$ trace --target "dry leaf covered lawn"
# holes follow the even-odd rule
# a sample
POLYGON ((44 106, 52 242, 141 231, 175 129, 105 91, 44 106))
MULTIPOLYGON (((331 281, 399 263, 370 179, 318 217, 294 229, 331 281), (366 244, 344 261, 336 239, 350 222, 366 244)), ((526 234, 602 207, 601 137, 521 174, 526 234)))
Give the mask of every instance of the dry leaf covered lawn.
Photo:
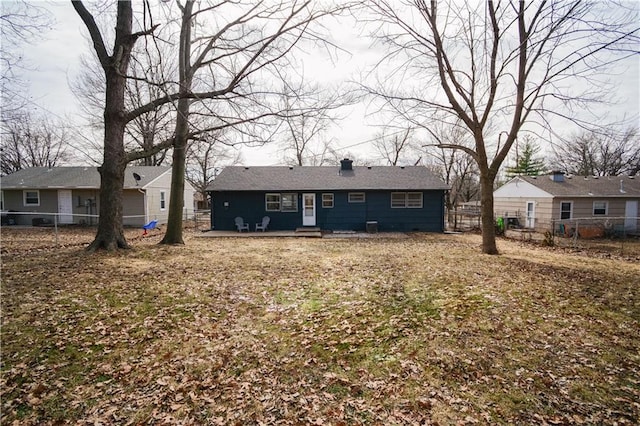
POLYGON ((636 424, 640 416, 640 265, 636 258, 597 256, 500 240, 501 256, 480 255, 480 237, 473 235, 413 235, 407 239, 205 239, 188 235, 186 247, 157 246, 161 234, 131 241, 136 248, 125 253, 86 255, 77 240, 60 248, 31 248, 22 230, 3 230, 2 299, 1 424, 8 424, 292 424, 341 425, 364 424, 636 424))

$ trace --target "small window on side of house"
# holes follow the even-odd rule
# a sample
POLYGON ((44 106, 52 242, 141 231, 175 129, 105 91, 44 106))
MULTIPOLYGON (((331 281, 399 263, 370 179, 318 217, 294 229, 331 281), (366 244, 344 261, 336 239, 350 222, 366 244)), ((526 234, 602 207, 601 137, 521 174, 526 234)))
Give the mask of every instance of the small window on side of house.
POLYGON ((166 208, 166 195, 165 191, 160 191, 160 208, 161 210, 165 210, 166 208))
POLYGON ((265 210, 268 211, 280 211, 281 202, 281 198, 279 193, 267 193, 265 196, 265 210))
POLYGON ((24 191, 23 192, 23 200, 24 206, 40 206, 39 190, 26 190, 24 191))
POLYGON ((0 191, 0 210, 4 210, 4 191, 0 191))
POLYGON ((563 220, 567 219, 571 219, 572 215, 572 202, 561 202, 560 205, 560 219, 563 220))
POLYGON ((352 192, 348 193, 348 202, 351 203, 364 203, 365 201, 365 193, 363 192, 352 192))
POLYGON ((602 216, 607 215, 607 211, 608 203, 605 201, 594 201, 593 204, 593 215, 596 216, 602 216))
POLYGON ((322 207, 325 208, 333 208, 334 206, 334 194, 332 193, 323 193, 322 196, 322 207))

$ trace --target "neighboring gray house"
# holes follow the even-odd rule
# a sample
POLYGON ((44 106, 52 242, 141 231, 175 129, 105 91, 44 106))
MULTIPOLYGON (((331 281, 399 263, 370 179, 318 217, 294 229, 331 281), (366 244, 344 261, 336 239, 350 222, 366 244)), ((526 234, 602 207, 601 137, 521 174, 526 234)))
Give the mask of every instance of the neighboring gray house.
POLYGON ((520 225, 526 228, 541 230, 550 230, 553 223, 559 226, 579 219, 586 223, 605 223, 607 219, 631 233, 635 233, 639 230, 640 177, 619 176, 603 177, 566 176, 561 173, 534 177, 530 176, 517 176, 494 192, 494 211, 496 216, 518 219, 520 225))
MULTIPOLYGON (((0 208, 3 213, 3 224, 13 223, 27 225, 46 218, 53 223, 53 216, 41 213, 58 213, 58 222, 64 224, 95 224, 98 218, 89 216, 98 214, 100 206, 99 192, 100 184, 100 176, 96 167, 37 167, 24 169, 0 179, 0 208), (11 212, 33 212, 33 215, 12 215, 11 212)), ((130 166, 125 173, 123 200, 123 224, 129 226, 140 226, 154 219, 161 223, 166 222, 168 215, 172 167, 130 166)), ((193 211, 193 188, 185 182, 184 203, 186 212, 193 211)))

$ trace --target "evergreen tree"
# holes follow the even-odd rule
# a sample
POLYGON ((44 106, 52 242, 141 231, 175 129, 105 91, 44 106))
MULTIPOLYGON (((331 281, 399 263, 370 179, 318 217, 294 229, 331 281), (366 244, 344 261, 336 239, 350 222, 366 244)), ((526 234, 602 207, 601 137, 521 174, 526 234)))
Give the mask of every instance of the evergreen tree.
POLYGON ((545 168, 545 163, 543 159, 539 157, 540 147, 528 137, 524 137, 524 146, 520 155, 516 159, 516 165, 512 167, 507 167, 506 172, 506 176, 510 179, 516 176, 537 176, 543 173, 545 168))

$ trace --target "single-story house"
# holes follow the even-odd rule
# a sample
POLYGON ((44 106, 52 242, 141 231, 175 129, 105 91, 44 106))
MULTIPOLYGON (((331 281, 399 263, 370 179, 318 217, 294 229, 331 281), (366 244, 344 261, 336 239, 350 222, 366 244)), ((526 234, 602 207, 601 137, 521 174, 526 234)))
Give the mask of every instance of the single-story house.
MULTIPOLYGON (((0 179, 0 207, 3 213, 3 224, 18 224, 27 225, 44 222, 53 224, 54 216, 43 213, 58 213, 57 222, 63 224, 96 224, 100 205, 100 176, 96 167, 35 167, 21 170, 0 179), (23 215, 10 214, 14 212, 29 212, 35 214, 23 215)), ((123 192, 123 224, 127 226, 140 226, 154 219, 161 223, 165 223, 168 215, 172 167, 130 166, 126 168, 123 192)), ((184 202, 186 211, 192 212, 194 191, 190 184, 185 183, 184 202)))
POLYGON ((494 191, 494 212, 497 217, 503 217, 511 222, 517 222, 521 227, 544 231, 554 229, 569 229, 566 225, 575 223, 603 225, 608 222, 611 226, 623 227, 626 232, 635 233, 639 230, 640 177, 624 176, 599 177, 595 176, 588 177, 565 175, 559 172, 555 172, 549 175, 537 176, 517 176, 501 187, 494 191))
POLYGON ((440 179, 423 166, 353 166, 352 161, 344 158, 339 166, 304 166, 226 167, 207 188, 212 198, 211 217, 211 228, 217 230, 236 230, 234 218, 241 217, 250 224, 252 231, 265 215, 270 217, 269 230, 293 230, 303 227, 311 227, 334 231, 359 231, 375 229, 382 232, 397 231, 401 232, 414 231, 443 232, 444 228, 444 196, 449 187, 440 179))

